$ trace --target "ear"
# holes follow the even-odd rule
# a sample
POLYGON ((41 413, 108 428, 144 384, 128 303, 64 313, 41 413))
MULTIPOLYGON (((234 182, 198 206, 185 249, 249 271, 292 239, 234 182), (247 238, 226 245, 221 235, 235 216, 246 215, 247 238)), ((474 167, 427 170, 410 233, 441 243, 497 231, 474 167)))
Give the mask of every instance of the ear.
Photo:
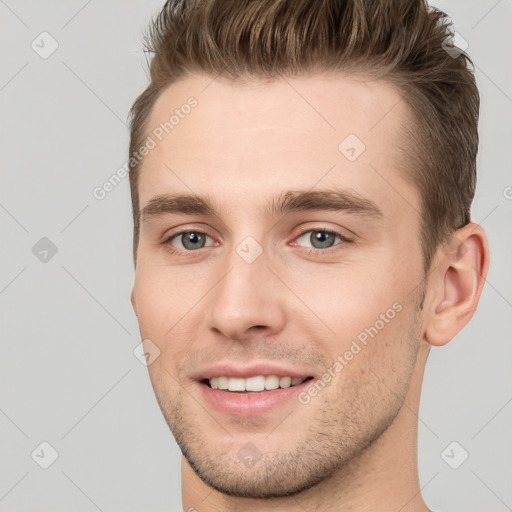
POLYGON ((432 299, 428 303, 425 332, 425 339, 432 345, 437 346, 446 345, 469 322, 477 307, 488 270, 489 264, 489 251, 487 238, 484 230, 479 224, 471 223, 454 232, 451 240, 437 251, 437 267, 432 276, 432 299))
POLYGON ((136 316, 138 316, 137 311, 136 303, 135 298, 134 288, 132 288, 132 291, 130 297, 131 304, 136 316))

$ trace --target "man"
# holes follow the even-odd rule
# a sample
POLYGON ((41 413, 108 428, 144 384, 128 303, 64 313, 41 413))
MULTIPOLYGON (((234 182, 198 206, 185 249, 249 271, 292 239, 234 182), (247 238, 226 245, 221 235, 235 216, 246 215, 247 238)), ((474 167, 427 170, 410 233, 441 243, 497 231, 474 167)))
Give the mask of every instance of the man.
POLYGON ((488 244, 482 227, 470 221, 470 206, 474 195, 479 97, 468 57, 452 46, 446 16, 420 0, 188 0, 169 0, 150 30, 151 83, 133 105, 130 151, 136 273, 132 301, 148 356, 149 373, 161 410, 182 451, 182 501, 184 511, 428 511, 419 491, 416 456, 418 411, 423 372, 430 347, 447 344, 469 321, 477 306, 488 267, 488 244))

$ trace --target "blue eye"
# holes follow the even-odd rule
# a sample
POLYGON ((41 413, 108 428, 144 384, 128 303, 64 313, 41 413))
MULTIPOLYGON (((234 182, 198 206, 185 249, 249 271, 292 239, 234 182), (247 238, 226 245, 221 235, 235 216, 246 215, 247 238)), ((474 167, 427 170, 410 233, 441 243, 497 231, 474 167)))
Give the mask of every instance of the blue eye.
POLYGON ((340 242, 348 240, 338 233, 333 232, 324 230, 309 230, 302 233, 302 234, 297 240, 302 244, 309 242, 311 247, 315 249, 327 249, 335 245, 337 238, 340 242))
MULTIPOLYGON (((182 231, 171 235, 162 243, 170 254, 193 257, 203 254, 199 250, 206 247, 218 245, 213 237, 200 230, 194 230, 182 231)), ((337 232, 324 229, 306 229, 300 234, 292 245, 304 247, 310 254, 325 255, 330 254, 330 249, 345 242, 349 243, 351 240, 337 232)))
POLYGON ((199 231, 189 231, 185 232, 182 232, 172 236, 167 242, 172 245, 176 246, 180 249, 184 249, 188 251, 192 251, 200 249, 206 246, 207 239, 210 238, 206 233, 199 231), (176 245, 173 241, 177 242, 176 245))

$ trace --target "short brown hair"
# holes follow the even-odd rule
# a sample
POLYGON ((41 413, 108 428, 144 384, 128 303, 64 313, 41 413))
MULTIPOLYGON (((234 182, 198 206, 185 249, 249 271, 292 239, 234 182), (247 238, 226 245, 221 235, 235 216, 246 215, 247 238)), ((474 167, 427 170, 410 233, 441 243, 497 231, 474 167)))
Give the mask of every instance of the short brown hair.
MULTIPOLYGON (((427 0, 168 0, 149 28, 145 42, 146 48, 153 56, 150 66, 151 82, 130 109, 130 156, 141 146, 147 134, 147 121, 157 98, 167 86, 194 71, 233 80, 270 79, 329 71, 362 74, 394 83, 409 106, 413 121, 403 128, 411 172, 408 177, 421 193, 421 241, 425 271, 429 270, 435 250, 453 231, 470 222, 470 208, 475 189, 478 136, 479 95, 472 70, 472 60, 462 51, 457 58, 450 43, 453 33, 450 20, 445 13, 429 6, 427 0)), ((139 219, 138 178, 141 163, 136 163, 129 169, 134 225, 133 255, 135 264, 139 237, 139 219)))

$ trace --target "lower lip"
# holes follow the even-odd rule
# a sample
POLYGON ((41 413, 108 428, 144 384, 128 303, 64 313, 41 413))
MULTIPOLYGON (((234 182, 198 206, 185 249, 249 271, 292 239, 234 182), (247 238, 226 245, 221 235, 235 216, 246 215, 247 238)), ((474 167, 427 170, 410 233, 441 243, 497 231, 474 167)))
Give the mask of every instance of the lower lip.
POLYGON ((287 388, 281 388, 259 392, 247 392, 243 393, 231 392, 212 388, 203 382, 198 383, 203 396, 206 402, 219 411, 228 415, 245 416, 253 416, 260 415, 288 402, 293 399, 297 399, 297 395, 314 379, 311 379, 298 385, 287 388))

